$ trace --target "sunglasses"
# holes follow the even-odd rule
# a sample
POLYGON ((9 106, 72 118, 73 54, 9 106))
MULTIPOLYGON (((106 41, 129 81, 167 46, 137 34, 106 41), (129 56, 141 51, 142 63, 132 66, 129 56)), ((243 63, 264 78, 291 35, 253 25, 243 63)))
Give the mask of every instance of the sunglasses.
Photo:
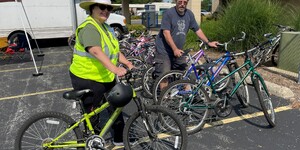
POLYGON ((180 5, 187 5, 188 1, 177 1, 177 4, 180 5))
POLYGON ((97 5, 102 11, 106 9, 109 11, 112 11, 113 9, 113 7, 108 5, 97 5))

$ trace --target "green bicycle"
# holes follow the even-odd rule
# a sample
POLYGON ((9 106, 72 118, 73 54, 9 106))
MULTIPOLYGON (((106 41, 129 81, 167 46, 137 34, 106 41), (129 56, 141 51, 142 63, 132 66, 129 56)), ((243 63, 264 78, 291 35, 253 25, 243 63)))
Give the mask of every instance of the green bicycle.
POLYGON ((160 106, 145 106, 140 98, 138 98, 134 90, 128 85, 120 82, 107 94, 106 98, 108 101, 90 113, 86 113, 83 108, 83 102, 79 99, 83 96, 92 92, 92 91, 88 89, 75 91, 70 91, 63 94, 63 97, 68 100, 74 100, 80 105, 82 117, 76 122, 70 116, 57 112, 43 112, 35 115, 30 118, 22 125, 17 134, 15 145, 15 150, 34 149, 94 149, 103 150, 107 149, 106 140, 105 142, 104 136, 122 111, 124 105, 126 105, 133 99, 138 109, 138 111, 131 115, 131 116, 126 123, 123 134, 123 138, 125 149, 146 149, 144 148, 159 149, 186 150, 187 145, 187 134, 185 128, 176 114, 160 106), (98 114, 108 108, 111 105, 117 107, 114 112, 101 130, 99 135, 95 134, 95 129, 91 124, 90 118, 98 114), (131 92, 130 97, 121 94, 125 92, 131 92))
MULTIPOLYGON (((212 82, 211 77, 208 70, 215 65, 211 63, 198 66, 197 67, 204 77, 200 82, 189 80, 179 80, 172 83, 166 88, 163 91, 159 99, 158 105, 164 106, 176 111, 176 113, 182 117, 180 117, 187 129, 188 133, 194 133, 201 130, 208 119, 211 110, 214 110, 215 114, 220 117, 226 117, 230 115, 233 109, 230 101, 233 97, 236 94, 242 107, 248 107, 250 101, 248 87, 245 79, 250 76, 255 88, 261 107, 266 119, 271 127, 275 127, 275 114, 270 95, 263 78, 261 76, 256 70, 248 55, 247 49, 245 52, 235 54, 228 52, 222 57, 229 60, 228 62, 229 74, 216 82, 212 82), (228 78, 232 79, 234 87, 231 89, 227 88, 223 93, 216 93, 215 86, 228 78), (236 61, 236 56, 243 54, 246 56, 244 62, 240 67, 236 61), (247 70, 245 74, 242 71, 243 67, 247 70), (206 85, 208 81, 213 84, 206 85)), ((225 47, 226 50, 228 42, 220 45, 225 47)))

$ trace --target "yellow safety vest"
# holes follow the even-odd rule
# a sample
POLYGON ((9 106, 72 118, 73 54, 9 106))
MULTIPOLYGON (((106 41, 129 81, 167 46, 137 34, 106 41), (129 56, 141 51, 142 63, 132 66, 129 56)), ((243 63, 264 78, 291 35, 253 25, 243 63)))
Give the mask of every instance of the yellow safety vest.
POLYGON ((95 20, 90 16, 77 28, 76 33, 76 43, 74 48, 73 59, 70 69, 71 72, 78 77, 85 79, 87 79, 99 82, 111 82, 115 79, 115 74, 110 71, 104 66, 101 63, 101 62, 92 55, 90 53, 86 52, 83 46, 79 41, 78 37, 78 33, 80 29, 85 27, 87 24, 91 24, 95 26, 100 34, 101 38, 102 39, 98 42, 101 42, 101 46, 102 50, 109 58, 114 65, 116 65, 118 61, 119 48, 119 44, 117 39, 115 37, 112 32, 107 29, 108 24, 105 28, 106 28, 108 32, 103 31, 103 30, 95 20))

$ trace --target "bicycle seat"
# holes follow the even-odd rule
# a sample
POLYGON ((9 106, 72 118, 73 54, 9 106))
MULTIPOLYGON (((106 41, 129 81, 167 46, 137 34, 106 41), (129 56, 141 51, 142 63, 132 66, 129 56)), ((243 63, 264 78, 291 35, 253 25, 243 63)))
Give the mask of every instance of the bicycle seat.
POLYGON ((85 89, 83 90, 75 90, 66 92, 63 94, 63 98, 67 99, 68 100, 78 100, 84 95, 93 91, 89 89, 85 89))

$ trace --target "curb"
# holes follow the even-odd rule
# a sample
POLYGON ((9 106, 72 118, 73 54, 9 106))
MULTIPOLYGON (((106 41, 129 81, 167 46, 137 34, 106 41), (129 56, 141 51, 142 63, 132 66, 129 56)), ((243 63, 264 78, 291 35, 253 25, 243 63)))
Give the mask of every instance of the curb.
MULTIPOLYGON (((280 97, 285 99, 289 99, 294 97, 294 93, 288 88, 284 86, 281 86, 279 85, 265 80, 265 83, 271 95, 276 95, 274 96, 280 97)), ((248 78, 247 76, 246 81, 249 85, 252 85, 252 82, 249 76, 248 78)))
POLYGON ((277 84, 266 81, 264 82, 266 83, 268 90, 269 88, 269 92, 273 95, 278 96, 276 97, 281 97, 285 99, 289 99, 294 97, 294 93, 288 88, 283 86, 277 85, 277 84))

